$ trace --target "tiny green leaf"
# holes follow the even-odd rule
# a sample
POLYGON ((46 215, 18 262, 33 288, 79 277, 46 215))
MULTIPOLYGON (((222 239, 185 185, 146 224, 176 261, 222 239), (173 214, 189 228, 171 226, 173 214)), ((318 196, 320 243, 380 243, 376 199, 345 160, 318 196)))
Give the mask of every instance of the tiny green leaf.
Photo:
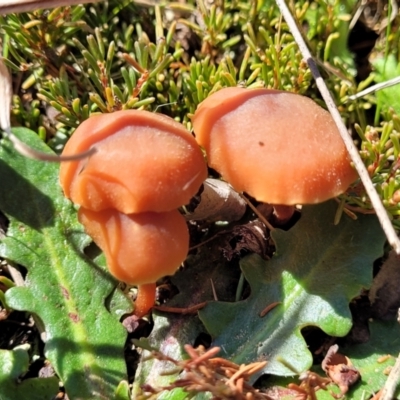
MULTIPOLYGON (((400 67, 394 55, 390 55, 386 58, 380 57, 374 60, 373 64, 376 71, 376 76, 375 80, 379 83, 392 79, 400 75, 400 67)), ((397 114, 400 114, 400 85, 399 84, 377 91, 376 93, 378 105, 382 110, 386 110, 390 107, 394 109, 397 114)))
POLYGON ((0 350, 0 400, 7 400, 21 399, 30 400, 48 400, 55 397, 58 392, 58 377, 44 378, 34 378, 22 380, 23 375, 27 373, 29 365, 29 354, 28 356, 29 345, 22 345, 15 348, 11 351, 7 350, 0 350))

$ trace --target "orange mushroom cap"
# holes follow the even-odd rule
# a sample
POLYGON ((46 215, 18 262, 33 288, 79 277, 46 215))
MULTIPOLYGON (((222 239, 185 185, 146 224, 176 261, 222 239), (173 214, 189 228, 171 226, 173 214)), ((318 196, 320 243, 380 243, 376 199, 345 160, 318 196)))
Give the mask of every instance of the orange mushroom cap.
POLYGON ((86 151, 93 147, 97 149, 96 153, 84 160, 62 163, 60 171, 60 181, 66 196, 75 203, 91 210, 98 211, 109 208, 114 208, 127 214, 131 213, 151 211, 160 212, 173 210, 184 204, 188 203, 195 194, 207 175, 207 168, 201 151, 194 138, 181 124, 166 116, 145 111, 127 110, 90 117, 80 125, 65 146, 63 155, 70 155, 86 151))
POLYGON ((151 212, 127 215, 112 209, 96 212, 81 207, 78 212, 79 221, 84 225, 86 231, 105 254, 109 271, 117 279, 132 285, 140 285, 153 283, 164 276, 174 274, 186 257, 189 249, 189 232, 184 218, 177 210, 161 213, 151 212))
POLYGON ((331 115, 309 98, 299 95, 282 91, 263 89, 225 88, 210 96, 200 104, 193 118, 193 125, 198 143, 205 149, 210 166, 216 170, 238 191, 245 191, 258 200, 264 202, 289 205, 321 202, 343 193, 357 177, 355 170, 351 166, 347 151, 331 115))

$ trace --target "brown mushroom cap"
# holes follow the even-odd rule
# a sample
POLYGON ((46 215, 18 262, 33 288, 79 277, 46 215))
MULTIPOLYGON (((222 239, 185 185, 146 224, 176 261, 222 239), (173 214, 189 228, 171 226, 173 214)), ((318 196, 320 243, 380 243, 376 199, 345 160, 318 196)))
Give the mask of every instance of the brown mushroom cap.
POLYGON ((105 254, 109 271, 117 279, 132 285, 141 285, 155 282, 163 276, 174 274, 186 257, 188 252, 189 244, 189 235, 187 226, 183 216, 177 210, 161 213, 155 213, 151 212, 127 215, 111 209, 98 212, 80 208, 78 214, 79 221, 84 225, 86 231, 105 254))
POLYGON ((193 125, 198 143, 205 149, 210 166, 216 170, 238 191, 245 191, 258 200, 264 202, 289 205, 321 202, 343 193, 357 177, 355 170, 351 166, 347 151, 331 115, 309 98, 288 92, 264 89, 225 88, 207 98, 199 106, 193 118, 193 125))
POLYGON ((125 213, 152 211, 160 212, 172 210, 188 203, 195 194, 207 175, 207 168, 201 151, 194 138, 181 124, 166 116, 145 111, 127 110, 90 117, 80 125, 64 148, 63 155, 73 155, 96 146, 97 152, 88 158, 80 161, 62 163, 60 171, 60 181, 66 196, 75 203, 89 209, 96 211, 113 208, 125 213))

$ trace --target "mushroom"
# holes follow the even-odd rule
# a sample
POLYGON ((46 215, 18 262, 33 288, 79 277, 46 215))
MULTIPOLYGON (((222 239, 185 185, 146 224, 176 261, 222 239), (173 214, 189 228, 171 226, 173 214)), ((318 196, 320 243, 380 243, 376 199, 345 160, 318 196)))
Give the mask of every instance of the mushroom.
POLYGON ((207 176, 207 167, 202 153, 194 138, 181 124, 166 116, 145 111, 133 110, 125 110, 112 113, 93 116, 80 125, 67 143, 62 154, 64 156, 83 152, 95 147, 97 151, 85 160, 62 163, 60 173, 60 181, 66 197, 70 198, 74 203, 91 210, 97 211, 112 208, 127 214, 150 211, 161 212, 173 210, 189 202, 207 176))
POLYGON ((348 154, 331 115, 309 98, 300 95, 282 91, 265 89, 247 89, 234 87, 222 89, 209 97, 200 104, 193 117, 193 125, 197 142, 205 149, 210 166, 216 170, 239 192, 246 192, 259 201, 277 205, 292 206, 298 204, 319 203, 343 193, 357 177, 355 170, 351 166, 348 154))
POLYGON ((160 213, 150 212, 126 215, 114 209, 109 209, 98 212, 81 207, 78 212, 79 221, 84 225, 86 231, 105 254, 108 268, 111 274, 119 280, 138 287, 138 294, 135 304, 135 315, 141 317, 146 314, 154 304, 156 287, 156 281, 164 276, 174 274, 186 257, 188 252, 189 244, 189 233, 184 217, 176 210, 160 213))
POLYGON ((180 124, 166 116, 145 111, 127 110, 91 117, 80 125, 64 148, 63 157, 95 149, 95 153, 85 159, 61 164, 60 182, 66 196, 81 207, 78 212, 78 216, 86 231, 104 252, 109 270, 114 277, 129 284, 138 286, 138 294, 135 304, 135 313, 139 318, 146 314, 154 304, 155 299, 156 281, 163 276, 173 274, 188 255, 189 235, 185 220, 176 209, 189 202, 207 176, 207 167, 201 150, 192 135, 180 124))

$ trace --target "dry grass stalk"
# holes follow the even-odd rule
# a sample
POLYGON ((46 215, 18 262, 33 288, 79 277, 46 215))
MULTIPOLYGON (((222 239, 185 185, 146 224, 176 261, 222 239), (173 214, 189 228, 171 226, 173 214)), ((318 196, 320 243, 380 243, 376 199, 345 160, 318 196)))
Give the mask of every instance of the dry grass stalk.
POLYGON ((69 6, 86 3, 93 3, 101 0, 2 0, 0 7, 0 14, 3 15, 11 13, 18 13, 34 11, 39 9, 54 8, 64 6, 69 6))

